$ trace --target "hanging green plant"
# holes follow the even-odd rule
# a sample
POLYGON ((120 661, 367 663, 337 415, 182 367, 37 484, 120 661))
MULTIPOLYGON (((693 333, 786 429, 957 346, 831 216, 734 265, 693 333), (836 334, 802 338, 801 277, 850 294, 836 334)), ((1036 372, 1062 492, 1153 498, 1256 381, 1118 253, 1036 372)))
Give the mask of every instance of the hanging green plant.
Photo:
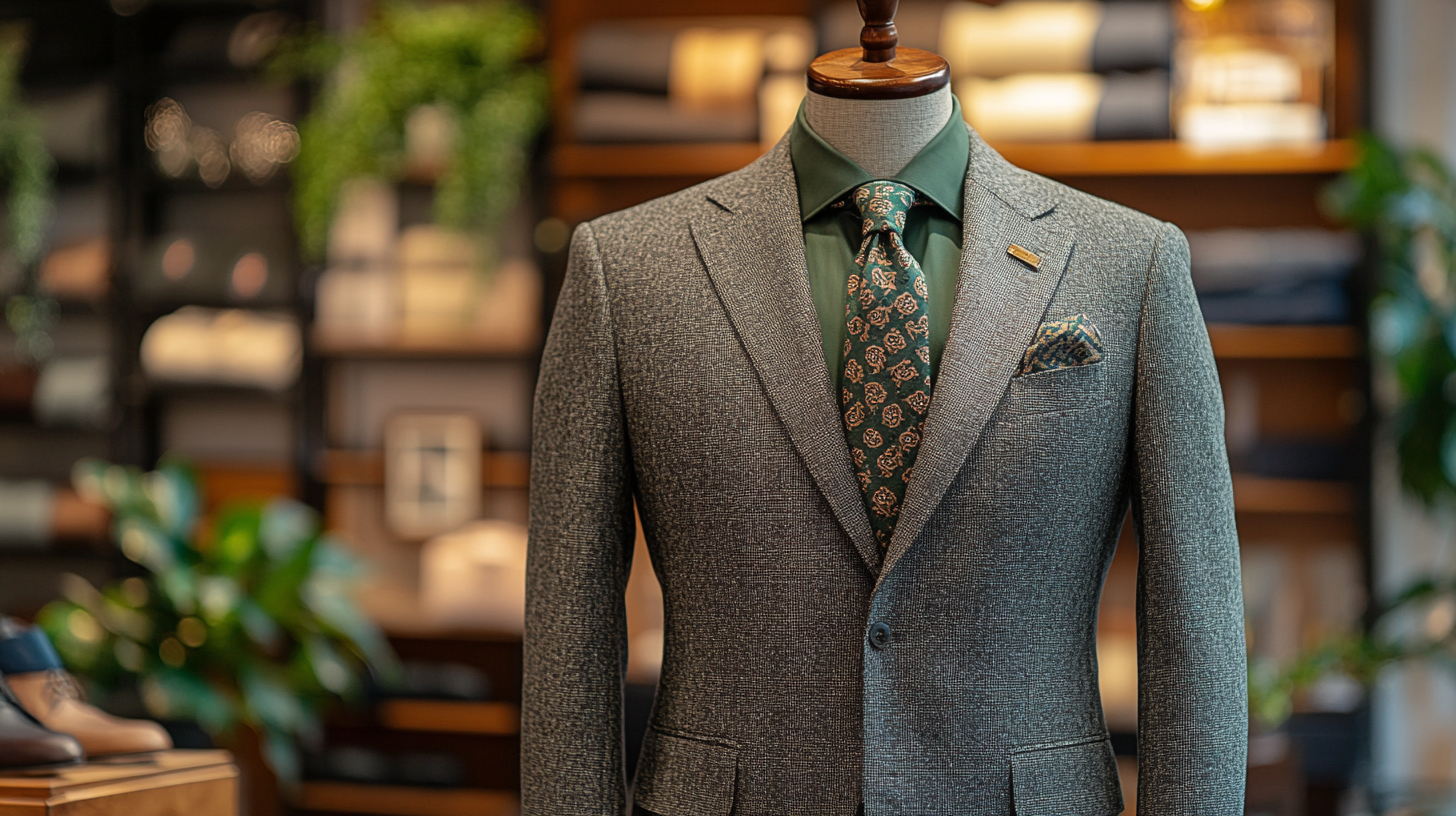
POLYGON ((545 116, 546 83, 543 71, 527 61, 541 49, 541 33, 534 15, 516 3, 500 1, 419 6, 397 0, 383 5, 369 23, 342 40, 317 35, 292 42, 273 62, 274 73, 285 77, 314 76, 325 80, 312 111, 300 124, 301 149, 293 165, 295 221, 306 257, 322 258, 342 186, 351 179, 373 176, 399 182, 407 175, 407 129, 412 115, 427 105, 446 111, 453 130, 450 151, 435 180, 434 218, 442 227, 483 232, 517 199, 531 144, 545 116))
MULTIPOLYGON (((22 102, 19 77, 27 45, 23 27, 13 26, 0 27, 0 183, 5 184, 6 224, 6 248, 27 279, 32 279, 34 268, 43 248, 47 224, 52 208, 54 163, 46 147, 39 118, 22 102)), ((4 309, 7 322, 16 335, 17 349, 23 360, 41 360, 49 356, 53 345, 48 331, 54 321, 55 303, 50 297, 36 290, 33 280, 28 280, 29 292, 12 296, 4 309)))
POLYGON ((200 514, 202 499, 194 472, 178 463, 166 463, 153 473, 84 459, 75 468, 74 485, 81 495, 112 510, 116 540, 123 554, 145 572, 99 589, 77 576, 68 576, 62 587, 67 599, 50 603, 37 618, 69 668, 99 692, 139 684, 145 706, 158 718, 192 719, 224 743, 242 726, 257 730, 270 765, 284 782, 296 782, 301 774, 297 744, 320 736, 319 711, 332 700, 358 695, 368 672, 392 675, 396 665, 384 637, 351 600, 362 567, 345 546, 321 531, 317 514, 289 498, 226 506, 206 521, 200 514))
POLYGON ((26 49, 24 30, 16 26, 0 27, 0 178, 6 185, 8 247, 21 267, 28 267, 38 259, 43 246, 46 224, 51 208, 54 163, 46 147, 39 118, 22 102, 19 76, 26 49))

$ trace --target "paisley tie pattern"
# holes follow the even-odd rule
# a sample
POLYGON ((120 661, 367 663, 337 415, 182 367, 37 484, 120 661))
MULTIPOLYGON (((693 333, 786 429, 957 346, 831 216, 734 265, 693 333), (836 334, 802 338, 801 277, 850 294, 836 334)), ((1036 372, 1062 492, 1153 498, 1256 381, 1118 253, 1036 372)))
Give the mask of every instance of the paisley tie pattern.
POLYGON ((919 203, 917 193, 907 186, 889 181, 872 181, 857 188, 835 206, 853 206, 862 219, 863 240, 855 261, 860 270, 849 277, 845 317, 847 330, 841 396, 846 437, 869 512, 870 522, 881 548, 888 548, 923 435, 924 421, 931 399, 929 336, 926 281, 917 260, 906 250, 902 234, 909 209, 919 203))

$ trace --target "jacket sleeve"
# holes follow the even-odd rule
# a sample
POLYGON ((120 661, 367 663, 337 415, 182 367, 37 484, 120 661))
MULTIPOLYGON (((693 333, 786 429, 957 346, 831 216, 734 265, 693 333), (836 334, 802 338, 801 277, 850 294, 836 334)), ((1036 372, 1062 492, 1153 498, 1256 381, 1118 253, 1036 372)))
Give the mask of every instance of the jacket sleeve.
POLYGON ((1219 382, 1210 344, 1191 281, 1187 240, 1177 228, 1164 223, 1150 266, 1141 318, 1134 411, 1133 512, 1139 540, 1138 590, 1139 754, 1138 812, 1140 816, 1237 816, 1243 813, 1248 725, 1242 590, 1231 481, 1223 434, 1224 418, 1219 382))
POLYGON ((613 331, 601 260, 590 224, 579 226, 573 238, 566 276, 544 353, 534 404, 521 732, 521 811, 527 816, 620 816, 624 808, 622 685, 626 653, 624 596, 635 534, 631 496, 631 471, 618 378, 613 331))

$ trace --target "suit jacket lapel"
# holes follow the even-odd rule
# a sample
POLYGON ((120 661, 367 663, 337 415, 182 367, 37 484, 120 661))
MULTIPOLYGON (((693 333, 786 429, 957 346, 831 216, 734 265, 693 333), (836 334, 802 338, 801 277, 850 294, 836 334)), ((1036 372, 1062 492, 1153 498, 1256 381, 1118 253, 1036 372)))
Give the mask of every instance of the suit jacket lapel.
POLYGON ((786 140, 748 168, 710 183, 706 192, 711 202, 692 217, 692 232, 713 284, 778 416, 828 504, 872 573, 878 572, 881 559, 850 458, 839 411, 829 387, 818 322, 808 284, 804 244, 796 194, 797 189, 786 140))
POLYGON ((1035 333, 1059 282, 1075 241, 1070 229, 1048 215, 1056 204, 1050 183, 1010 166, 973 131, 963 207, 964 236, 955 301, 947 344, 939 366, 923 440, 880 577, 881 582, 917 538, 980 437, 1035 333), (1042 257, 1036 270, 1007 254, 1012 242, 1042 257))

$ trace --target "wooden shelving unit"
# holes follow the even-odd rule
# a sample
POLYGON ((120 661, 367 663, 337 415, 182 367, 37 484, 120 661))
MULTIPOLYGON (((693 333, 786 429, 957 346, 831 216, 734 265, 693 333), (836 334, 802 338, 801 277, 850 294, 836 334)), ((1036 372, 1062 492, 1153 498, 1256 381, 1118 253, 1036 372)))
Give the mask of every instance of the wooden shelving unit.
POLYGON ((481 702, 401 699, 385 701, 378 706, 376 714, 382 726, 396 730, 441 732, 505 736, 518 734, 520 726, 520 710, 515 704, 506 702, 481 702))
POLYGON ((520 362, 533 359, 538 350, 539 342, 534 338, 528 338, 529 342, 507 344, 469 337, 437 336, 414 337, 404 336, 382 340, 373 340, 341 336, 315 330, 311 335, 312 352, 322 357, 366 359, 469 359, 487 361, 520 362))
POLYGON ((1220 359, 1278 359, 1353 360, 1362 354, 1362 340, 1354 328, 1346 325, 1270 326, 1223 324, 1211 324, 1208 329, 1215 356, 1220 359))
POLYGON ((1236 511, 1243 513, 1330 514, 1348 515, 1355 509, 1354 490, 1350 484, 1336 481, 1277 479, 1235 474, 1233 484, 1236 511))

